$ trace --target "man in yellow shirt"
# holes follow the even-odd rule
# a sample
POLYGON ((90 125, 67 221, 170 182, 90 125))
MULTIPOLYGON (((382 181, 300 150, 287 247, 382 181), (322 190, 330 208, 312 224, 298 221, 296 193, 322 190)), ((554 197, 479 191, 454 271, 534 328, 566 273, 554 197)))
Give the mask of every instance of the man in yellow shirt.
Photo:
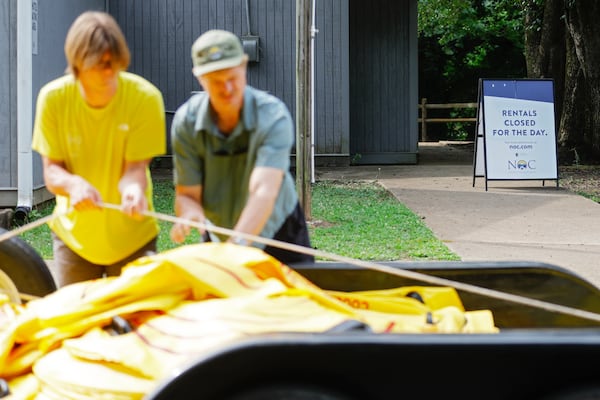
POLYGON ((166 152, 166 131, 163 98, 159 90, 144 78, 125 71, 130 63, 130 54, 124 35, 111 15, 102 12, 88 11, 79 16, 70 27, 65 43, 65 53, 68 65, 66 75, 50 82, 41 89, 38 95, 32 146, 42 157, 44 178, 47 188, 56 195, 55 217, 49 224, 52 230, 57 283, 59 287, 74 282, 121 274, 121 269, 127 262, 156 250, 156 239, 159 229, 156 220, 142 215, 145 210, 153 210, 152 193, 149 165, 152 158, 166 152), (103 203, 120 204, 121 211, 101 207, 103 203))

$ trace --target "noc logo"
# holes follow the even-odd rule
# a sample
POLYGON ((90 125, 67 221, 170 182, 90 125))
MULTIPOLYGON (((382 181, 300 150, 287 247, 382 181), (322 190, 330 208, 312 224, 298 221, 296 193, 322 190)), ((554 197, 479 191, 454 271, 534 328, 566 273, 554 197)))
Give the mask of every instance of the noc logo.
POLYGON ((529 170, 535 170, 536 168, 536 160, 528 160, 518 159, 520 160, 515 160, 513 161, 509 160, 508 163, 508 170, 522 170, 520 171, 529 170))

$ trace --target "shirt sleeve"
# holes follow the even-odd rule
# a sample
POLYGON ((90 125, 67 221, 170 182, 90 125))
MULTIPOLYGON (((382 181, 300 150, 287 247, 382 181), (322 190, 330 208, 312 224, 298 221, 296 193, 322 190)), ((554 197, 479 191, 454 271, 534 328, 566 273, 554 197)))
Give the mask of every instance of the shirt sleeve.
POLYGON ((135 112, 137 121, 132 128, 126 150, 125 158, 129 161, 139 161, 162 155, 166 153, 166 126, 164 105, 162 95, 159 90, 148 84, 148 87, 139 92, 140 99, 137 107, 132 108, 131 112, 135 112))
POLYGON ((264 140, 258 151, 255 166, 259 166, 275 168, 285 171, 289 170, 291 150, 294 142, 294 131, 292 119, 286 107, 281 103, 269 111, 260 110, 261 116, 269 116, 268 122, 258 129, 264 130, 264 140))
POLYGON ((189 101, 178 109, 173 119, 171 127, 171 143, 173 155, 174 175, 174 183, 177 185, 190 186, 202 184, 204 172, 203 143, 197 139, 197 134, 194 130, 193 123, 187 120, 188 108, 191 106, 189 101))

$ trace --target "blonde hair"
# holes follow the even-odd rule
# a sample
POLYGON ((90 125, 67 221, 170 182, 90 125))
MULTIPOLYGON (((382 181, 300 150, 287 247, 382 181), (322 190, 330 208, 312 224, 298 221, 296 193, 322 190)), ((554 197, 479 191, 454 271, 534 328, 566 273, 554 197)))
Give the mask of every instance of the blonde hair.
POLYGON ((130 52, 123 34, 119 26, 112 16, 104 12, 94 11, 87 11, 82 14, 73 22, 67 34, 64 47, 65 54, 68 65, 66 71, 77 77, 82 69, 90 68, 100 62, 101 58, 107 51, 111 53, 113 66, 121 70, 126 70, 130 62, 130 52))

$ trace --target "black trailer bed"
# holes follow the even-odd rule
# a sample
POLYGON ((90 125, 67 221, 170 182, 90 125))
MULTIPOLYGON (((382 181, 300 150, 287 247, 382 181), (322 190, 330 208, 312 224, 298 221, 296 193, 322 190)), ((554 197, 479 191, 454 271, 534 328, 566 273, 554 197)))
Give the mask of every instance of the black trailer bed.
MULTIPOLYGON (((400 269, 404 269, 498 291, 592 312, 600 314, 600 289, 581 277, 563 268, 551 264, 528 262, 391 262, 382 264, 400 269)), ((568 315, 561 314, 459 290, 458 292, 467 310, 486 309, 492 310, 496 324, 500 328, 520 328, 596 326, 600 327, 600 323, 568 315)), ((347 291, 381 289, 414 285, 428 285, 421 281, 340 263, 318 263, 311 265, 298 265, 294 269, 323 289, 347 291)))
MULTIPOLYGON (((467 292, 458 291, 467 310, 490 309, 501 332, 497 334, 375 334, 359 329, 318 334, 285 334, 263 335, 240 341, 198 359, 178 375, 164 382, 146 399, 155 400, 194 398, 250 400, 283 399, 297 400, 388 399, 562 399, 600 399, 600 374, 595 367, 600 357, 600 323, 575 316, 566 315, 467 292)), ((594 285, 567 270, 548 264, 524 262, 394 262, 387 265, 596 313, 600 313, 600 293, 594 285)), ((323 289, 348 291, 382 289, 410 285, 424 285, 420 281, 378 271, 336 263, 293 266, 300 273, 323 289)))

